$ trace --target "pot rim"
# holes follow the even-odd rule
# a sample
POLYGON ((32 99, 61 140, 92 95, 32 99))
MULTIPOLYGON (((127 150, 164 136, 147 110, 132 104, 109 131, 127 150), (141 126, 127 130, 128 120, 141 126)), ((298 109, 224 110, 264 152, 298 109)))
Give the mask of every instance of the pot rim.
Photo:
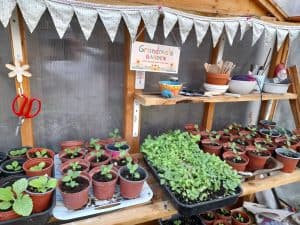
MULTIPOLYGON (((45 195, 49 193, 54 191, 56 187, 54 188, 50 189, 52 190, 46 191, 48 192, 40 193, 32 192, 26 189, 25 192, 29 193, 33 195, 45 195)), ((28 180, 28 187, 29 185, 29 181, 34 180, 32 179, 36 179, 41 176, 32 176, 34 177, 29 177, 28 180)), ((53 178, 51 177, 47 177, 49 181, 49 178, 53 178)), ((55 177, 54 179, 56 179, 55 177)))
POLYGON ((86 190, 87 189, 89 189, 91 185, 91 179, 88 173, 84 172, 81 172, 79 176, 87 180, 89 185, 85 188, 78 192, 71 193, 62 191, 60 185, 61 187, 62 182, 62 178, 61 177, 58 181, 57 189, 58 188, 61 193, 69 195, 67 194, 74 194, 79 193, 86 190))
POLYGON ((300 158, 300 153, 293 151, 289 150, 291 149, 283 148, 276 148, 275 150, 276 154, 277 154, 285 158, 296 160, 299 160, 300 158), (298 158, 295 158, 284 155, 278 151, 283 150, 289 152, 291 152, 298 155, 298 158))
POLYGON ((96 173, 100 172, 100 167, 96 167, 92 169, 89 173, 90 177, 92 181, 92 182, 101 183, 107 184, 115 182, 115 179, 116 181, 119 177, 118 173, 116 172, 112 169, 111 172, 112 173, 115 175, 115 178, 109 181, 105 182, 94 180, 93 177, 96 173))
POLYGON ((122 166, 118 171, 118 176, 120 179, 135 183, 138 183, 146 181, 148 178, 148 173, 146 169, 145 169, 139 165, 138 169, 139 168, 142 169, 145 173, 145 178, 141 180, 135 181, 129 180, 125 178, 121 175, 121 172, 126 169, 126 166, 122 166))

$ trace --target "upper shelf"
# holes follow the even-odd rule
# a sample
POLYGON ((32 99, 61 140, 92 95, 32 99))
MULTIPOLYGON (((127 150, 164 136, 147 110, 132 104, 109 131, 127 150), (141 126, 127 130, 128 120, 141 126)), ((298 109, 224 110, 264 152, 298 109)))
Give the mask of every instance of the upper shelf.
MULTIPOLYGON (((196 97, 180 96, 182 95, 172 98, 164 98, 159 95, 161 94, 157 94, 137 93, 139 94, 135 94, 135 98, 140 104, 144 106, 167 105, 173 105, 181 103, 213 103, 234 102, 257 101, 261 100, 260 99, 260 94, 258 93, 254 93, 245 95, 241 95, 240 97, 229 96, 223 95, 208 97, 196 97)), ((297 95, 293 93, 279 94, 275 94, 263 93, 262 95, 262 99, 263 101, 268 100, 278 100, 297 99, 297 95)))

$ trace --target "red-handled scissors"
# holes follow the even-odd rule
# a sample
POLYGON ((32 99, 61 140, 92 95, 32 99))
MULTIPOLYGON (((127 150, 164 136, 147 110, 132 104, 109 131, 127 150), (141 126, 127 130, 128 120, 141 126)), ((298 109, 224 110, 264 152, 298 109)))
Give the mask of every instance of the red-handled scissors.
POLYGON ((37 116, 40 113, 42 104, 40 99, 34 98, 28 98, 27 96, 23 95, 17 95, 14 99, 12 103, 12 110, 16 116, 17 115, 18 117, 27 118, 33 118, 37 116), (37 110, 34 112, 32 112, 32 110, 35 104, 37 105, 37 110), (20 99, 20 105, 17 110, 18 103, 18 99, 20 99))

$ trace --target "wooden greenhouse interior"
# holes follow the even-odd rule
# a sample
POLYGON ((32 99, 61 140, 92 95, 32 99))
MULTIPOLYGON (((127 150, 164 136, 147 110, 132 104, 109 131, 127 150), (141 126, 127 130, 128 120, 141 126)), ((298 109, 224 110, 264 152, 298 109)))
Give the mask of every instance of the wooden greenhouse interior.
MULTIPOLYGON (((146 16, 139 16, 138 26, 134 26, 133 14, 122 22, 122 35, 117 29, 113 36, 117 41, 106 47, 106 51, 121 51, 124 68, 124 73, 117 76, 123 76, 123 84, 116 87, 121 89, 123 102, 114 101, 112 96, 112 103, 104 106, 108 108, 113 105, 112 111, 117 107, 121 110, 122 135, 130 147, 130 153, 142 167, 147 168, 149 176, 147 181, 153 193, 152 199, 146 203, 115 210, 110 212, 87 216, 65 221, 50 217, 49 224, 91 225, 98 224, 112 225, 157 224, 159 219, 167 219, 178 213, 170 199, 144 161, 140 148, 148 132, 156 136, 158 132, 151 126, 145 132, 142 122, 146 120, 151 123, 151 114, 147 110, 153 107, 159 107, 160 112, 167 111, 162 116, 167 122, 167 113, 176 112, 176 106, 188 104, 203 105, 202 118, 200 113, 197 122, 202 125, 204 130, 210 131, 215 129, 214 118, 220 113, 218 104, 232 104, 236 105, 248 102, 261 102, 250 109, 257 117, 250 118, 254 125, 260 120, 274 120, 278 106, 281 101, 289 102, 289 107, 292 117, 287 116, 285 119, 294 123, 294 128, 300 128, 300 85, 298 66, 287 64, 300 30, 299 15, 288 15, 279 4, 286 1, 274 0, 226 0, 222 1, 214 0, 202 0, 196 1, 190 0, 180 1, 166 0, 162 1, 156 0, 141 1, 135 0, 125 0, 121 1, 109 0, 33 0, 31 8, 23 8, 27 1, 0 0, 0 20, 9 33, 12 64, 31 65, 35 59, 29 56, 32 51, 36 51, 34 44, 27 45, 29 36, 35 34, 34 30, 44 12, 48 10, 52 18, 54 12, 58 13, 56 20, 64 21, 67 26, 53 22, 60 37, 56 35, 54 39, 64 39, 65 32, 72 27, 71 19, 78 15, 72 11, 71 17, 66 16, 68 10, 63 8, 72 5, 73 7, 102 10, 117 10, 123 12, 138 10, 153 10, 158 12, 157 21, 145 20, 146 16), (228 19, 232 22, 240 22, 241 17, 247 21, 257 21, 267 27, 270 26, 274 31, 273 36, 274 40, 271 44, 272 51, 269 63, 268 78, 273 78, 277 64, 289 65, 287 71, 291 84, 286 94, 261 93, 252 93, 238 96, 230 95, 221 95, 209 97, 203 96, 192 97, 180 95, 170 98, 163 98, 158 91, 147 91, 142 87, 138 87, 137 82, 145 83, 147 76, 156 76, 156 74, 147 74, 141 78, 137 71, 130 70, 131 47, 133 41, 150 42, 154 37, 156 44, 161 39, 155 39, 158 32, 154 33, 158 23, 162 23, 167 13, 176 15, 176 19, 169 31, 176 46, 182 49, 189 48, 197 48, 196 43, 191 47, 181 42, 184 34, 186 38, 195 35, 195 21, 199 18, 208 21, 222 21, 228 19), (294 29, 295 33, 286 33, 279 46, 277 32, 273 27, 280 29, 294 29), (50 7, 55 3, 62 5, 62 14, 50 7), (35 16, 30 11, 35 12, 41 5, 44 7, 42 14, 35 16), (181 23, 177 18, 186 17, 190 21, 181 23), (177 26, 179 35, 173 33, 172 28, 177 26), (151 28, 153 32, 151 38, 149 34, 151 28), (29 19, 35 18, 35 23, 29 19), (4 16, 11 13, 11 16, 4 16), (184 32, 184 28, 189 30, 184 32)), ((296 168, 294 172, 288 173, 277 171, 264 177, 257 176, 241 183, 242 192, 238 201, 255 201, 255 193, 268 190, 285 185, 300 182, 300 169, 296 168)), ((41 135, 36 132, 35 126, 44 126, 44 118, 37 121, 27 117, 21 124, 19 134, 21 146, 37 146, 36 136, 41 135)), ((222 27, 220 35, 210 42, 210 52, 204 53, 212 65, 218 62, 224 57, 227 43, 226 24, 222 27)), ((21 87, 27 97, 34 96, 38 93, 35 89, 43 89, 43 87, 37 87, 30 82, 34 79, 42 79, 42 76, 32 73, 32 78, 24 75, 22 83, 15 78, 14 90, 19 96, 21 87)), ((89 28, 83 32, 86 39, 93 35, 93 27, 99 25, 96 21, 102 19, 100 12, 94 15, 96 25, 80 24, 82 30, 89 28)), ((41 113, 50 114, 56 108, 51 108, 45 100, 41 113)), ((99 96, 90 96, 90 104, 93 104, 93 98, 107 98, 112 93, 102 92, 99 96)), ((0 55, 1 67, 10 62, 0 55)), ((202 40, 208 32, 209 40, 214 35, 212 30, 204 33, 202 40)), ((9 107, 10 102, 6 99, 2 107, 9 107)), ((231 42, 238 40, 235 36, 237 32, 236 28, 231 42)), ((73 135, 72 137, 62 134, 76 140, 82 137, 73 135)), ((3 77, 8 80, 7 75, 2 73, 7 70, 0 70, 3 77)), ((76 104, 80 106, 82 98, 78 97, 76 104)), ((51 85, 51 92, 60 92, 51 85)), ((18 99, 18 106, 22 107, 22 102, 18 99)), ((96 118, 88 114, 94 120, 98 120, 98 114, 96 118)), ((41 91, 41 99, 46 98, 41 91)), ((268 54, 264 51, 262 59, 268 54)), ((0 136, 7 134, 0 131, 0 136)), ((66 99, 71 96, 64 94, 66 99)), ((97 111, 102 111, 98 108, 93 108, 97 111)), ((44 142, 38 141, 39 146, 44 142)), ((205 73, 198 75, 205 77, 205 73)), ((110 41, 112 36, 106 38, 110 41)), ((227 121, 228 124, 235 121, 227 121)), ((11 127, 16 123, 10 123, 11 127)), ((103 54, 108 53, 103 50, 103 54)))

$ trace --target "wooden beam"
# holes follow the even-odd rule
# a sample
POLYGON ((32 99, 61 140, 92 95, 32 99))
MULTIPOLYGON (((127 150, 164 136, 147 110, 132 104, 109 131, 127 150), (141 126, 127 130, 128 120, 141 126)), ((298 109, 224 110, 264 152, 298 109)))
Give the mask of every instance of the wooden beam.
POLYGON ((290 91, 297 94, 298 98, 293 100, 290 100, 290 105, 294 119, 295 124, 296 128, 300 128, 300 81, 299 74, 298 70, 296 66, 294 66, 289 68, 288 69, 288 76, 292 83, 290 87, 290 91))
POLYGON ((204 109, 202 121, 202 126, 207 130, 211 130, 213 126, 214 113, 215 109, 215 103, 205 103, 204 105, 204 109))
POLYGON ((270 13, 274 16, 280 21, 285 21, 287 17, 285 13, 276 5, 273 4, 273 1, 267 0, 257 0, 258 3, 270 13))
MULTIPOLYGON (((135 71, 131 71, 130 68, 130 62, 131 42, 131 38, 129 33, 127 29, 125 29, 124 57, 125 70, 124 72, 125 76, 124 83, 124 121, 123 132, 124 136, 131 148, 130 152, 135 153, 139 151, 139 133, 137 137, 133 137, 134 103, 135 91, 136 93, 135 86, 135 81, 136 75, 135 71)), ((142 31, 144 25, 141 23, 138 30, 137 34, 141 33, 140 34, 137 40, 142 41, 144 40, 144 31, 142 31)), ((137 93, 139 92, 137 89, 137 93)))
MULTIPOLYGON (((27 49, 25 31, 24 26, 24 22, 21 13, 18 9, 15 9, 10 20, 10 34, 12 54, 14 64, 17 61, 21 62, 21 64, 27 64, 28 62, 27 49)), ((21 136, 21 142, 23 146, 34 146, 33 126, 32 119, 25 119, 25 120, 20 130, 21 136)), ((24 94, 30 98, 30 82, 27 77, 23 77, 23 83, 22 85, 24 90, 24 94)), ((15 84, 18 95, 18 89, 20 86, 15 78, 15 84)))

